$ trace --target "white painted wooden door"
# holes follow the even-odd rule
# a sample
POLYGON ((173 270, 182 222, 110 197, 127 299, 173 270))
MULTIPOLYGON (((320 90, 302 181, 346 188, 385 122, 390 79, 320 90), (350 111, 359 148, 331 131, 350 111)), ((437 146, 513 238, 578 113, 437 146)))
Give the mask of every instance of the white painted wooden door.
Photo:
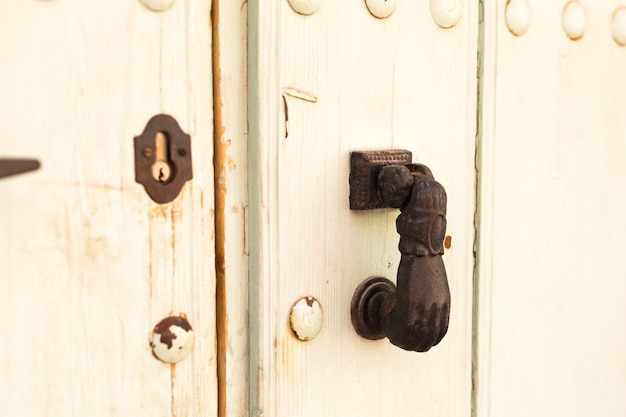
MULTIPOLYGON (((505 1, 485 2, 485 14, 480 175, 481 188, 477 286, 477 416, 626 416, 626 335, 623 330, 626 317, 626 269, 623 257, 626 203, 622 187, 626 178, 626 49, 612 39, 612 17, 624 1, 581 0, 582 12, 570 17, 575 25, 565 27, 582 28, 580 40, 572 41, 566 34, 562 23, 566 1, 529 1, 530 21, 527 32, 517 38, 508 31, 505 19, 505 1)), ((626 35, 626 23, 623 19, 620 33, 626 35)))
MULTIPOLYGON (((516 37, 506 28, 505 0, 489 3, 462 1, 448 14, 438 1, 399 1, 389 18, 375 18, 362 1, 288 1, 222 2, 209 18, 209 0, 179 0, 166 12, 149 11, 138 1, 56 1, 0 4, 0 157, 37 157, 44 166, 37 172, 0 180, 0 330, 6 339, 0 349, 0 415, 269 416, 490 416, 624 416, 625 339, 619 330, 625 307, 620 235, 626 201, 618 195, 623 178, 626 95, 626 50, 611 39, 611 15, 621 2, 583 1, 587 23, 583 38, 574 42, 565 36, 560 20, 565 2, 509 1, 530 7, 528 32, 516 37), (355 287, 371 274, 395 279, 399 257, 394 210, 352 213, 348 207, 349 154, 352 150, 409 148, 418 162, 427 164, 447 190, 449 247, 444 257, 452 293, 452 316, 448 336, 427 354, 404 352, 385 341, 364 341, 351 328, 349 305, 355 287), (192 137, 194 176, 175 202, 157 206, 134 181, 132 140, 157 113, 170 113, 192 137), (152 357, 147 337, 160 318, 185 313, 197 333, 194 352, 176 366, 165 365, 152 357), (306 343, 296 339, 289 326, 290 307, 302 296, 316 296, 325 312, 320 335, 306 343), (289 4, 321 6, 309 16, 296 13, 289 4), (212 77, 211 47, 218 46, 216 70, 212 77), (247 14, 249 26, 248 65, 245 60, 247 14), (211 19, 219 25, 212 40, 211 19), (476 58, 482 62, 478 83, 476 58)), ((394 1, 377 2, 385 9, 394 1)))
POLYGON ((399 1, 394 13, 384 20, 372 16, 363 1, 322 1, 318 11, 308 17, 295 12, 286 0, 250 3, 250 136, 250 201, 249 214, 250 248, 251 416, 467 416, 471 406, 472 286, 475 191, 474 158, 478 5, 469 1, 458 2, 460 20, 447 30, 435 24, 427 1, 399 1), (416 162, 427 164, 448 192, 448 233, 452 242, 444 257, 452 293, 452 314, 449 335, 427 354, 403 351, 385 340, 369 341, 356 335, 350 320, 350 301, 357 286, 371 275, 383 275, 395 281, 400 256, 395 225, 397 210, 349 211, 349 155, 352 150, 402 148, 412 150, 416 162), (323 326, 318 336, 306 343, 296 339, 289 326, 290 307, 302 296, 316 297, 324 310, 323 326))
POLYGON ((39 171, 0 180, 0 333, 4 336, 0 348, 0 416, 216 416, 215 295, 213 211, 211 52, 210 2, 206 0, 180 0, 163 13, 148 10, 138 1, 107 1, 59 0, 6 2, 0 3, 0 125, 4 134, 0 142, 0 157, 36 157, 43 163, 39 171), (133 138, 142 132, 147 121, 157 113, 170 113, 191 136, 194 176, 174 202, 158 206, 135 181, 133 138), (195 332, 195 346, 190 356, 176 365, 163 364, 152 356, 148 338, 153 328, 163 317, 185 314, 195 332))
MULTIPOLYGON (((363 2, 301 2, 294 0, 250 4, 250 249, 251 414, 277 416, 529 416, 623 416, 626 411, 626 338, 621 330, 626 307, 621 238, 626 200, 620 195, 625 172, 626 49, 612 40, 612 16, 623 1, 581 1, 563 27, 563 12, 568 1, 501 0, 492 2, 462 2, 461 21, 446 30, 435 25, 429 7, 443 4, 436 1, 399 2, 389 18, 374 19, 363 2), (357 337, 350 322, 349 307, 354 288, 366 277, 379 274, 394 279, 398 256, 393 210, 357 213, 348 210, 348 156, 351 150, 409 148, 448 190, 448 232, 453 242, 444 257, 452 290, 451 328, 441 344, 425 354, 404 352, 384 341, 371 342, 357 337), (295 339, 288 324, 291 305, 302 296, 316 296, 325 311, 320 335, 306 343, 295 339), (506 4, 511 4, 509 24, 518 37, 507 28, 506 4)), ((393 3, 369 1, 384 8, 393 3)))

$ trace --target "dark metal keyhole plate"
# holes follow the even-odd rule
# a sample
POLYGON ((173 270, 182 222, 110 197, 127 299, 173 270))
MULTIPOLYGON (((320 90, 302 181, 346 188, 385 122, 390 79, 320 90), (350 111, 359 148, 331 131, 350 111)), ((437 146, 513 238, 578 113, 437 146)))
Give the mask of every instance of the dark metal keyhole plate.
POLYGON ((150 119, 141 135, 134 138, 135 162, 135 178, 137 182, 143 185, 150 198, 160 204, 168 203, 178 196, 185 182, 193 178, 192 166, 190 136, 184 133, 175 119, 169 115, 159 114, 150 119))

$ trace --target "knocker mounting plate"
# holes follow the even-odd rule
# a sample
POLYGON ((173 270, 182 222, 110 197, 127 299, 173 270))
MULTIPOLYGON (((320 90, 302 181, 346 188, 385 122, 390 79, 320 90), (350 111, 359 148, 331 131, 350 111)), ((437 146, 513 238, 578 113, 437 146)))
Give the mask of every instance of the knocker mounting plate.
POLYGON ((412 155, 411 151, 399 149, 392 150, 364 151, 352 151, 351 156, 349 184, 350 182, 350 210, 364 210, 388 207, 378 195, 377 184, 379 172, 383 166, 392 165, 407 165, 412 163, 412 155))

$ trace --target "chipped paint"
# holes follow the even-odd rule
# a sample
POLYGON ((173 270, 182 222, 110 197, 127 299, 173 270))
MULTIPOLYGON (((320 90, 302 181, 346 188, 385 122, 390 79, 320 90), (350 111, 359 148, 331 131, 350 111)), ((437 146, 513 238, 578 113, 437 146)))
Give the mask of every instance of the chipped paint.
POLYGON ((316 94, 293 86, 290 86, 283 89, 283 94, 310 102, 315 103, 317 102, 318 98, 316 94))
POLYGON ((154 329, 151 336, 150 343, 153 355, 158 359, 166 363, 174 364, 182 360, 188 356, 192 349, 194 344, 194 333, 190 324, 184 317, 176 316, 171 316, 164 319, 157 324, 154 329))
POLYGON ((311 296, 306 296, 299 299, 292 307, 290 317, 290 326, 295 336, 302 341, 308 341, 314 339, 320 331, 323 323, 323 311, 320 302, 315 298, 311 296))

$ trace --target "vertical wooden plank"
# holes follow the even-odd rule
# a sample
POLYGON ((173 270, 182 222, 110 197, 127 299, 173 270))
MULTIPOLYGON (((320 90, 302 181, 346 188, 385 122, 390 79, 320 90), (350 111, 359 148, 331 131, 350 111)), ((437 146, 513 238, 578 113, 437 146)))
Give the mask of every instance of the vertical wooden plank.
POLYGON ((249 131, 248 168, 249 208, 248 212, 249 232, 249 308, 250 368, 249 372, 250 400, 250 415, 255 416, 264 414, 269 416, 276 415, 275 407, 272 400, 273 390, 273 355, 274 345, 271 331, 275 326, 275 317, 271 312, 272 288, 268 278, 273 274, 273 266, 269 257, 271 253, 270 238, 272 231, 269 219, 275 217, 276 206, 268 203, 278 190, 270 185, 270 175, 275 174, 274 160, 269 157, 274 149, 274 139, 279 137, 281 131, 277 119, 280 115, 278 82, 276 69, 278 65, 277 48, 278 50, 277 31, 280 2, 248 2, 248 37, 248 104, 249 131))
POLYGON ((218 340, 219 358, 218 375, 220 387, 219 402, 219 413, 221 417, 247 415, 248 411, 248 261, 246 227, 247 204, 247 58, 247 2, 219 1, 213 3, 213 66, 215 98, 215 146, 216 192, 220 201, 216 206, 217 226, 216 231, 217 235, 218 289, 218 340))
POLYGON ((0 125, 12 134, 0 140, 0 156, 28 155, 41 158, 43 165, 39 172, 0 181, 2 204, 0 311, 5 318, 0 325, 4 334, 12 333, 20 341, 0 350, 0 392, 8 393, 0 403, 0 414, 69 416, 152 415, 215 415, 214 251, 211 236, 213 230, 211 76, 209 1, 178 1, 167 13, 154 13, 137 2, 67 2, 29 2, 0 5, 2 23, 0 81, 0 125), (171 113, 192 136, 194 180, 186 185, 176 201, 167 205, 154 204, 134 180, 133 136, 139 135, 150 117, 161 112, 171 113), (159 319, 181 312, 186 313, 196 332, 196 346, 189 358, 174 367, 156 361, 151 354, 147 336, 159 319))
POLYGON ((622 114, 626 108, 626 50, 611 39, 611 15, 621 2, 581 2, 586 10, 587 28, 581 40, 571 41, 562 30, 562 12, 566 2, 531 2, 532 20, 527 34, 515 38, 507 29, 504 20, 504 1, 485 4, 483 124, 481 175, 477 376, 477 416, 625 415, 626 403, 623 393, 626 371, 626 337, 618 329, 626 314, 620 232, 626 227, 623 213, 626 201, 618 191, 626 176, 624 167, 626 127, 622 114))
POLYGON ((250 4, 250 207, 251 329, 251 397, 253 415, 408 415, 417 412, 436 415, 461 415, 470 409, 471 377, 471 312, 473 252, 475 91, 477 22, 477 5, 464 1, 462 19, 453 29, 443 30, 433 22, 427 4, 403 2, 389 19, 379 20, 370 15, 362 2, 325 2, 313 16, 296 15, 285 1, 250 4), (445 256, 454 302, 450 333, 441 345, 424 355, 402 351, 385 341, 371 342, 357 337, 350 322, 349 307, 354 288, 368 276, 379 274, 395 279, 399 256, 394 221, 398 213, 390 210, 356 213, 348 209, 348 164, 350 150, 394 148, 411 148, 417 161, 428 164, 449 192, 448 231, 454 243, 445 256), (311 342, 299 342, 288 325, 290 307, 299 297, 310 295, 320 299, 326 317, 321 333, 311 342), (308 91, 304 99, 291 91, 308 91))

